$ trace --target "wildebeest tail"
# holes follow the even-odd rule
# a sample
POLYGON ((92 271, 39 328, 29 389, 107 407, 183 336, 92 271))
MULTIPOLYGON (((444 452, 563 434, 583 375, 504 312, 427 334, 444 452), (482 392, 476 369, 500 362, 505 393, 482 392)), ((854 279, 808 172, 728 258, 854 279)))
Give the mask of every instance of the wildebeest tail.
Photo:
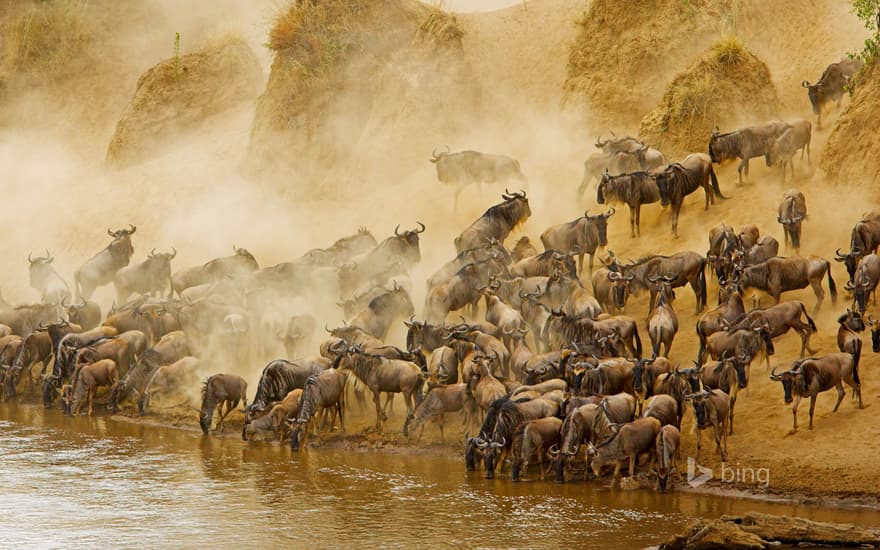
POLYGON ((649 327, 649 331, 652 342, 652 349, 654 358, 660 356, 660 347, 662 336, 662 329, 658 326, 652 332, 649 327))
POLYGON ((728 198, 721 193, 718 180, 713 168, 710 163, 709 169, 709 173, 712 187, 714 192, 717 197, 724 200, 728 198))
POLYGON ((699 295, 701 309, 706 307, 707 303, 707 282, 705 273, 706 267, 706 263, 707 262, 703 261, 698 275, 699 295))
POLYGON ((426 379, 425 375, 422 373, 419 378, 419 380, 416 386, 414 394, 415 400, 415 406, 420 405, 424 398, 423 389, 424 384, 426 379))
POLYGON ((706 350, 706 337, 701 327, 699 321, 696 325, 696 332, 698 337, 699 343, 698 356, 696 360, 698 364, 702 364, 701 358, 702 358, 706 350))
POLYGON ((830 262, 826 261, 826 266, 828 282, 830 293, 831 294, 832 304, 836 304, 837 298, 837 289, 832 275, 830 262))
MULTIPOLYGON (((816 333, 817 331, 817 327, 814 322, 814 321, 809 315, 806 310, 805 306, 802 302, 801 305, 802 314, 805 316, 811 330, 811 332, 816 333)), ((830 271, 829 274, 830 277, 830 271)))
POLYGON ((636 349, 636 358, 642 358, 642 344, 640 336, 637 328, 635 328, 634 333, 634 337, 636 349))
POLYGON ((855 349, 854 347, 853 352, 853 379, 856 384, 861 384, 858 370, 860 361, 862 344, 860 338, 854 342, 855 349))

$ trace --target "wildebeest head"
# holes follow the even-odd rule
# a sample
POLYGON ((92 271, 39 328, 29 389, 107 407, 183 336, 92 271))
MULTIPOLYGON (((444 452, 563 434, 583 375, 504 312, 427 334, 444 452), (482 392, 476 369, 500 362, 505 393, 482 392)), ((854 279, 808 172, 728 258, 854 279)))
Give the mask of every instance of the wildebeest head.
POLYGON ((858 278, 848 281, 845 285, 845 289, 853 293, 853 299, 858 312, 864 312, 866 308, 868 298, 874 285, 869 275, 861 271, 857 273, 858 278))
POLYGON ((815 84, 811 84, 808 80, 803 80, 802 87, 807 88, 809 99, 811 103, 813 113, 818 115, 820 112, 821 101, 820 94, 821 80, 815 84))
POLYGON ((842 254, 840 248, 837 248, 835 256, 835 261, 844 263, 851 280, 854 277, 858 262, 863 255, 862 250, 855 248, 846 254, 842 254))
POLYGON ((596 227, 598 235, 598 241, 600 246, 607 246, 607 220, 615 213, 615 209, 612 206, 607 213, 591 216, 589 214, 589 210, 585 211, 584 216, 586 219, 596 227))
POLYGON ((402 233, 399 230, 399 225, 395 228, 394 235, 393 248, 398 251, 400 256, 407 259, 413 263, 418 263, 421 259, 419 245, 419 234, 425 231, 426 227, 420 222, 416 222, 419 227, 413 230, 407 230, 402 233))
POLYGON ((259 264, 255 258, 247 249, 243 248, 238 248, 233 243, 233 250, 235 255, 242 258, 245 261, 253 265, 255 269, 259 269, 259 264))
POLYGON ((791 241, 792 247, 796 249, 800 249, 800 241, 803 216, 797 216, 790 218, 783 218, 782 216, 778 216, 778 222, 784 226, 788 230, 791 241))
POLYGON ((56 273, 52 264, 54 259, 46 249, 46 256, 33 258, 31 253, 28 255, 29 269, 29 278, 31 287, 39 289, 44 287, 47 279, 51 274, 56 273))
POLYGON ((693 406, 698 427, 704 427, 710 424, 710 407, 709 398, 711 394, 707 391, 703 390, 685 396, 685 399, 691 401, 693 406))
POLYGON ((736 152, 730 150, 732 144, 728 144, 730 133, 722 134, 717 125, 710 136, 708 144, 708 153, 713 163, 719 163, 725 160, 736 158, 736 152))
POLYGON ((607 276, 612 285, 612 294, 615 307, 622 309, 624 308, 629 295, 631 291, 630 285, 632 280, 634 279, 634 275, 630 274, 624 274, 614 271, 610 271, 607 276))
POLYGON ((854 311, 848 307, 845 313, 838 318, 838 322, 853 332, 861 332, 866 329, 866 325, 859 311, 854 311))
POLYGON ((110 252, 111 256, 120 260, 127 260, 133 255, 134 251, 131 241, 131 237, 136 231, 136 226, 129 225, 129 229, 119 229, 115 231, 107 230, 108 235, 115 239, 108 245, 107 250, 110 252))
POLYGON ((637 358, 627 360, 633 364, 633 389, 638 392, 642 391, 644 384, 645 373, 648 366, 650 366, 656 359, 655 355, 650 358, 645 358, 641 359, 637 358))
POLYGON ((876 353, 880 353, 880 321, 874 320, 872 316, 868 314, 867 320, 867 324, 871 330, 872 350, 876 353))
POLYGON ((674 374, 679 377, 681 377, 686 380, 690 387, 692 392, 699 392, 700 390, 699 368, 697 366, 680 369, 677 365, 674 370, 674 374))
POLYGON ((603 174, 601 178, 597 187, 597 204, 605 204, 605 188, 607 184, 613 179, 607 168, 603 174))
POLYGON ((740 390, 744 388, 748 385, 748 379, 746 367, 749 361, 748 355, 741 355, 737 356, 727 357, 722 358, 722 362, 733 367, 737 377, 737 384, 740 390))
POLYGON ((670 204, 672 196, 672 187, 674 184, 675 174, 670 167, 657 174, 655 179, 658 189, 661 201, 661 206, 666 207, 670 204))
POLYGON ((776 373, 777 366, 773 368, 770 375, 770 379, 782 383, 784 392, 784 404, 790 404, 793 400, 793 390, 801 389, 805 389, 803 370, 798 360, 791 369, 780 374, 776 373))
POLYGON ((529 203, 524 190, 512 193, 505 189, 505 193, 501 194, 505 202, 503 204, 506 216, 512 221, 514 226, 525 222, 532 214, 529 203))

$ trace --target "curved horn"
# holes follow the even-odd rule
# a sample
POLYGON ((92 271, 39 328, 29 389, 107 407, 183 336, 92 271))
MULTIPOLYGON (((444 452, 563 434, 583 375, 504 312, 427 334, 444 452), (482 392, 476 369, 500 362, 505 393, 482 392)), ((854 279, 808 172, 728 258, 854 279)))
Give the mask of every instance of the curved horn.
POLYGON ((32 258, 32 253, 29 252, 28 257, 28 262, 30 263, 34 263, 34 260, 32 258))
POLYGON ((778 381, 782 379, 781 375, 776 374, 776 369, 779 367, 777 366, 771 370, 770 379, 774 381, 778 381))
POLYGON ((107 234, 112 237, 115 237, 114 233, 112 232, 110 228, 107 229, 107 234))
POLYGON ((400 224, 398 224, 395 229, 394 232, 395 236, 400 236, 399 231, 400 224))
POLYGON ((135 233, 137 228, 134 225, 130 224, 129 223, 129 228, 127 231, 128 234, 131 235, 135 233))
POLYGON ((616 211, 614 207, 612 206, 606 214, 604 214, 604 216, 606 219, 612 216, 616 211))
POLYGON ((156 250, 157 249, 153 248, 150 253, 149 257, 154 257, 156 254, 156 250))
POLYGON ((169 258, 169 260, 175 258, 177 253, 176 248, 172 246, 172 253, 169 258))
POLYGON ((807 88, 811 87, 809 81, 805 80, 803 80, 802 83, 802 87, 807 88))
POLYGON ((420 227, 420 229, 413 231, 416 233, 421 233, 425 231, 426 227, 424 224, 418 221, 416 222, 420 227))

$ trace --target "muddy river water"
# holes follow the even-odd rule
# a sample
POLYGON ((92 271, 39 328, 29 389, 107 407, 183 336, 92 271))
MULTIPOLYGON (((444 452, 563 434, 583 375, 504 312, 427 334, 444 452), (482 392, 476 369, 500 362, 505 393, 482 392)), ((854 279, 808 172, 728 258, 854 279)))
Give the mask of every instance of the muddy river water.
POLYGON ((0 539, 3 547, 143 547, 329 547, 362 545, 452 547, 564 547, 636 548, 654 544, 683 527, 690 517, 757 511, 798 515, 820 520, 880 524, 880 513, 775 504, 682 493, 661 495, 648 491, 612 491, 582 482, 563 485, 537 481, 513 483, 507 479, 485 480, 479 475, 466 473, 461 460, 433 456, 313 449, 295 455, 286 447, 263 443, 246 443, 230 438, 207 438, 198 433, 99 418, 64 418, 58 411, 0 404, 0 539))

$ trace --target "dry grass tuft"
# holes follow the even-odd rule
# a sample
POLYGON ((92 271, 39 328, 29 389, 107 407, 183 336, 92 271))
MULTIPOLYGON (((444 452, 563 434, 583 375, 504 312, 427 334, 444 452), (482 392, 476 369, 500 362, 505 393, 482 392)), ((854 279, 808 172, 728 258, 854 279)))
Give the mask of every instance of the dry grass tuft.
POLYGON ((436 6, 429 8, 427 16, 420 25, 417 32, 416 41, 423 43, 434 43, 440 45, 451 45, 460 46, 462 38, 464 34, 459 25, 455 16, 445 11, 440 7, 436 6))
POLYGON ((82 2, 74 0, 56 0, 36 5, 12 15, 3 25, 2 67, 3 73, 10 76, 27 77, 38 77, 52 81, 60 79, 71 72, 71 62, 80 60, 85 53, 94 33, 86 12, 87 6, 82 2))
POLYGON ((736 124, 743 122, 758 122, 775 115, 778 107, 777 95, 767 65, 744 47, 736 37, 726 36, 712 44, 705 55, 686 71, 677 75, 667 88, 658 106, 641 121, 640 136, 672 153, 683 153, 704 149, 709 134, 715 125, 736 124))

